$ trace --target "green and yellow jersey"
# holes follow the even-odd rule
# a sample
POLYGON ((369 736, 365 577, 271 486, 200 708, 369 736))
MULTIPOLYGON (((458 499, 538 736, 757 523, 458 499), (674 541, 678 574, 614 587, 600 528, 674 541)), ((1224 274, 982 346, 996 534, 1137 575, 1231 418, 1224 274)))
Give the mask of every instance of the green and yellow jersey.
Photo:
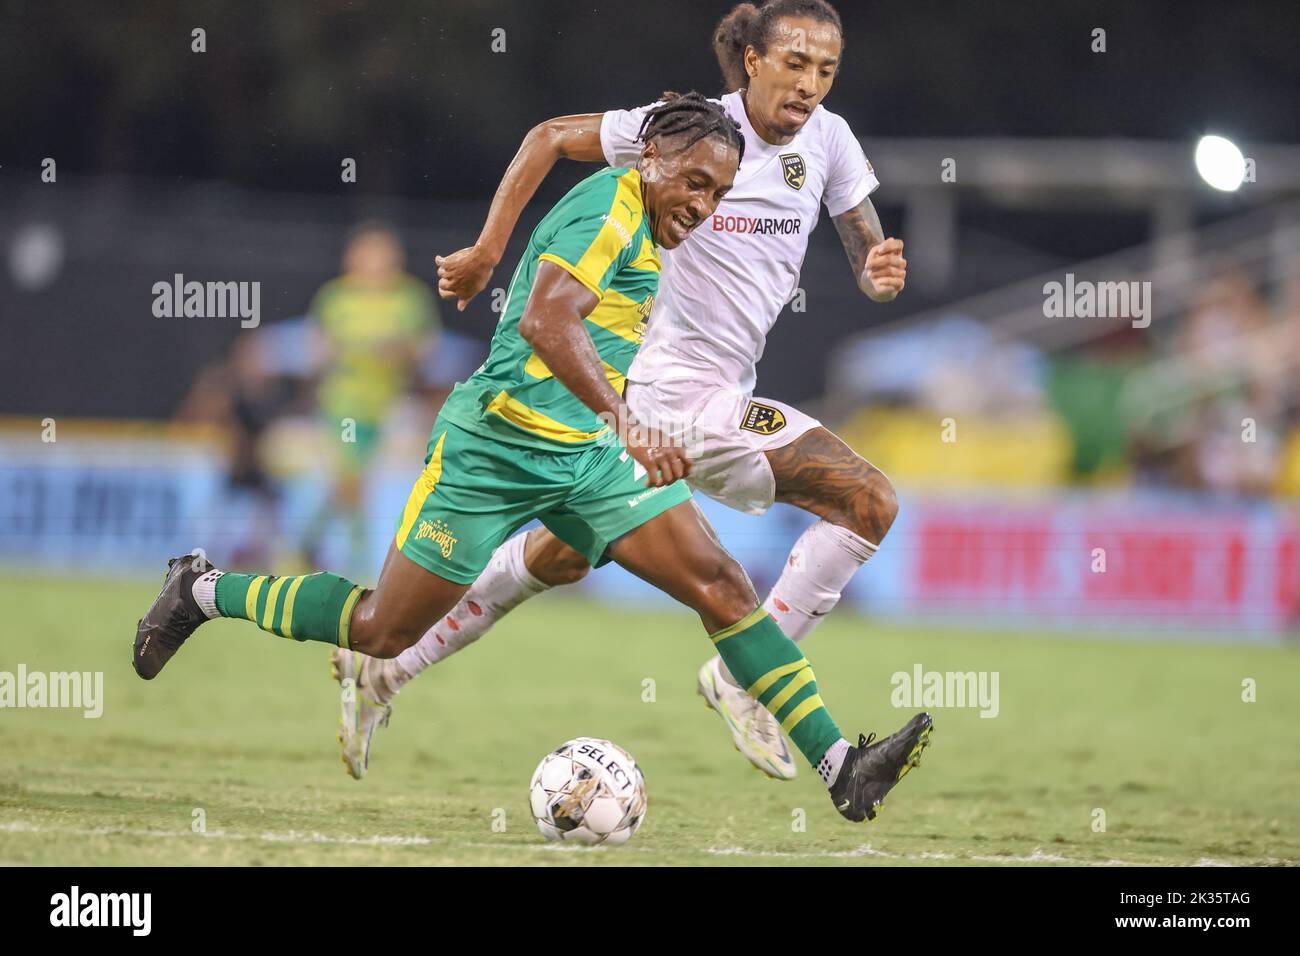
POLYGON ((309 310, 328 343, 332 359, 321 380, 318 393, 320 408, 329 418, 352 418, 360 424, 378 425, 405 390, 423 338, 438 327, 436 303, 429 288, 419 280, 404 273, 387 286, 377 288, 363 285, 344 275, 325 284, 316 295, 309 310))
POLYGON ((600 299, 584 321, 612 385, 621 395, 629 367, 641 343, 658 285, 660 263, 642 202, 640 174, 634 169, 608 168, 578 183, 537 225, 511 281, 503 312, 492 340, 488 359, 470 378, 456 386, 439 415, 467 431, 516 444, 551 450, 580 450, 592 445, 605 430, 597 415, 562 385, 517 330, 541 261, 549 261, 566 270, 600 299))

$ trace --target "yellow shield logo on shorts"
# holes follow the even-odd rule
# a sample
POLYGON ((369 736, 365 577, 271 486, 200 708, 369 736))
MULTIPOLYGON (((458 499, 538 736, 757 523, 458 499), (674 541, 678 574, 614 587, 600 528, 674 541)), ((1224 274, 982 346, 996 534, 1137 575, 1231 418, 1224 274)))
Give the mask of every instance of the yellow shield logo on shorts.
POLYGON ((785 154, 780 157, 786 183, 795 190, 801 189, 805 181, 806 175, 806 168, 803 158, 798 154, 785 154))
POLYGON ((786 426, 786 419, 783 413, 777 408, 756 402, 750 401, 742 417, 739 428, 764 435, 772 435, 786 426))

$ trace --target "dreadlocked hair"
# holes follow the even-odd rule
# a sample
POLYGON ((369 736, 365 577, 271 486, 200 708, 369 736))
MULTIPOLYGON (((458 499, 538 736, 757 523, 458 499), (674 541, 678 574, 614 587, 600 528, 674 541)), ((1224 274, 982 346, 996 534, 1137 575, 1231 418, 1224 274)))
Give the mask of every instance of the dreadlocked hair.
POLYGON ((832 24, 843 35, 842 25, 838 13, 827 0, 767 0, 759 6, 752 3, 739 3, 719 22, 714 32, 713 46, 724 80, 727 93, 748 86, 749 78, 744 65, 744 56, 747 46, 753 46, 761 55, 766 53, 778 20, 783 17, 807 17, 817 22, 832 24))
POLYGON ((680 144, 674 144, 677 149, 687 149, 702 139, 714 135, 738 151, 738 161, 743 161, 744 142, 739 125, 726 111, 721 104, 711 101, 702 94, 694 91, 682 94, 669 91, 663 94, 660 103, 647 111, 637 137, 638 141, 647 142, 662 137, 682 137, 680 144))

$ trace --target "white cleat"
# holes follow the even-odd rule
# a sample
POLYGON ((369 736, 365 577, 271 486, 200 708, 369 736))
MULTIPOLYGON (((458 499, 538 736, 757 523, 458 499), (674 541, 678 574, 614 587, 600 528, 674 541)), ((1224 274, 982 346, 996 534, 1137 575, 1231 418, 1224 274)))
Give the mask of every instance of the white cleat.
POLYGON ((795 763, 777 722, 766 708, 742 689, 725 679, 721 670, 721 658, 716 655, 700 667, 697 689, 708 705, 720 715, 730 731, 735 746, 753 765, 771 777, 784 780, 793 779, 797 772, 795 763))
POLYGON ((341 714, 338 738, 342 748, 342 760, 353 778, 360 780, 367 773, 369 752, 373 735, 378 726, 387 726, 392 712, 391 696, 386 700, 374 683, 373 672, 382 662, 347 649, 337 649, 330 655, 332 676, 341 686, 341 714))

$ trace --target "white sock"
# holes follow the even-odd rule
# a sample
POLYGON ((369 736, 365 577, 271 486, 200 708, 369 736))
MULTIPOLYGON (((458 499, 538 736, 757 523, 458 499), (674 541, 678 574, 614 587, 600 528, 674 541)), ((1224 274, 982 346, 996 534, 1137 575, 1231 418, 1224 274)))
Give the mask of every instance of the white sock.
POLYGON ((846 739, 841 737, 838 741, 830 746, 818 763, 817 770, 828 788, 835 783, 850 745, 846 739))
POLYGON ((878 550, 878 545, 871 543, 850 530, 821 519, 803 532, 793 548, 781 576, 763 604, 787 636, 797 642, 806 637, 838 602, 852 575, 878 550))
POLYGON ((219 616, 215 601, 216 581, 225 573, 214 568, 208 571, 196 579, 192 587, 192 595, 205 616, 209 619, 219 616))
POLYGON ((525 532, 510 538, 495 551, 487 567, 458 604, 446 617, 424 634, 416 644, 404 651, 395 659, 402 673, 412 678, 427 667, 459 651, 479 638, 507 613, 529 598, 550 588, 530 573, 524 563, 525 532))

